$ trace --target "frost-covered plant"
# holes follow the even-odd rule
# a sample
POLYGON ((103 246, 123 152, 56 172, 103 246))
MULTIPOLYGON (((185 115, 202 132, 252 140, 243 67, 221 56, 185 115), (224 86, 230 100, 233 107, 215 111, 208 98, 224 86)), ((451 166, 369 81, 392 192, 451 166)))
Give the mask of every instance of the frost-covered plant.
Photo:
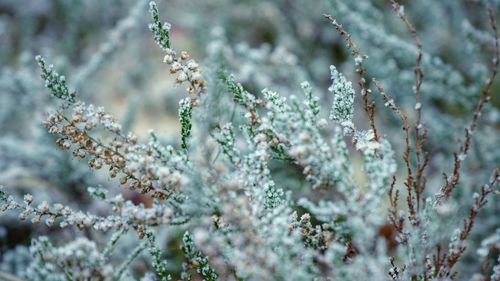
MULTIPOLYGON (((387 31, 382 14, 375 1, 352 2, 333 0, 328 2, 347 22, 346 28, 328 14, 320 29, 333 38, 335 28, 351 57, 342 67, 316 47, 310 55, 319 68, 308 63, 300 69, 297 56, 289 52, 291 46, 300 50, 301 29, 310 30, 307 24, 289 17, 290 1, 265 2, 257 4, 235 1, 226 5, 263 5, 271 15, 260 15, 280 30, 278 46, 253 48, 246 44, 231 47, 224 32, 233 32, 231 18, 221 18, 227 25, 215 29, 207 39, 206 31, 194 39, 207 44, 207 59, 200 64, 186 51, 177 51, 173 26, 161 21, 159 8, 154 1, 149 4, 152 22, 149 26, 154 41, 160 48, 166 68, 176 86, 186 88, 178 103, 179 136, 169 142, 152 129, 145 138, 131 132, 130 115, 126 116, 124 125, 103 107, 93 105, 85 86, 92 72, 101 67, 119 45, 144 3, 135 4, 127 17, 116 25, 110 45, 103 46, 94 58, 75 73, 75 82, 41 56, 36 56, 44 85, 57 102, 46 116, 43 125, 54 139, 44 134, 43 151, 50 150, 49 140, 73 157, 78 166, 72 172, 90 168, 77 183, 89 186, 76 205, 69 195, 52 197, 33 187, 19 199, 6 180, 0 190, 0 212, 47 227, 45 237, 37 232, 30 245, 20 246, 1 254, 0 277, 9 280, 274 280, 461 280, 474 277, 479 280, 497 280, 499 275, 497 203, 487 201, 499 194, 500 171, 494 155, 487 159, 475 139, 485 134, 480 125, 486 112, 499 110, 486 107, 492 100, 499 60, 498 34, 493 5, 488 7, 488 18, 494 34, 478 31, 467 21, 464 25, 468 35, 493 48, 493 65, 486 82, 475 78, 485 76, 490 65, 479 67, 479 60, 467 59, 478 71, 455 69, 427 51, 425 41, 402 6, 393 0, 389 1, 400 22, 393 24, 407 30, 415 45, 387 31), (440 112, 435 103, 447 103, 452 107, 471 109, 472 113, 457 147, 436 140, 456 135, 457 131, 441 129, 459 118, 440 112), (450 91, 463 94, 455 100, 445 95, 450 91), (470 260, 471 255, 478 255, 481 260, 470 260), (352 29, 361 40, 347 32, 352 29), (356 75, 347 75, 349 66, 356 75), (490 179, 483 177, 492 170, 490 179)), ((12 137, 0 150, 1 161, 33 159, 28 156, 2 152, 26 144, 12 137)), ((13 76, 23 85, 34 83, 20 72, 13 76)), ((129 79, 144 80, 143 73, 129 79)), ((301 13, 311 13, 310 3, 301 13)), ((199 3, 200 7, 213 5, 207 1, 199 3)), ((25 86, 34 92, 38 86, 25 86)))

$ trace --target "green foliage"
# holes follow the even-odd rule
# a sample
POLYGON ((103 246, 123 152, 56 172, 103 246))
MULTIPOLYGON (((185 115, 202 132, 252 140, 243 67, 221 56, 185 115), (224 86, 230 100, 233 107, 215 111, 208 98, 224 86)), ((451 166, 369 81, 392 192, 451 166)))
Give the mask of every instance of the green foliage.
POLYGON ((146 231, 145 236, 147 240, 148 246, 149 251, 153 259, 152 264, 158 278, 162 281, 168 281, 172 279, 167 269, 167 263, 162 257, 161 251, 158 247, 156 243, 156 237, 152 231, 146 231))
POLYGON ((181 100, 179 104, 179 117, 181 125, 181 147, 184 149, 188 149, 188 141, 191 136, 192 122, 191 124, 192 110, 193 110, 192 106, 192 102, 190 98, 189 97, 181 100))
POLYGON ((170 49, 170 29, 171 27, 169 23, 162 23, 159 18, 159 13, 158 8, 155 2, 151 1, 149 5, 150 9, 150 13, 153 19, 153 23, 148 26, 153 33, 155 42, 164 50, 170 49))
POLYGON ((75 93, 69 91, 66 84, 66 80, 65 76, 59 75, 59 73, 54 70, 53 64, 47 65, 45 59, 39 55, 35 57, 39 66, 42 71, 41 77, 45 82, 45 87, 48 88, 53 96, 71 103, 75 103, 75 93))
MULTIPOLYGON (((204 279, 202 280, 210 281, 214 281, 219 280, 217 273, 212 269, 208 263, 208 258, 203 255, 196 247, 194 243, 192 235, 188 232, 185 232, 182 239, 182 250, 187 261, 187 266, 190 268, 194 268, 198 274, 200 274, 204 279)), ((188 275, 190 273, 185 273, 188 275)), ((191 280, 191 278, 188 279, 191 280)))
POLYGON ((234 102, 242 106, 247 106, 247 105, 249 101, 248 97, 249 93, 244 90, 243 86, 235 81, 234 76, 224 71, 220 71, 219 74, 219 78, 227 87, 230 93, 232 93, 234 102))

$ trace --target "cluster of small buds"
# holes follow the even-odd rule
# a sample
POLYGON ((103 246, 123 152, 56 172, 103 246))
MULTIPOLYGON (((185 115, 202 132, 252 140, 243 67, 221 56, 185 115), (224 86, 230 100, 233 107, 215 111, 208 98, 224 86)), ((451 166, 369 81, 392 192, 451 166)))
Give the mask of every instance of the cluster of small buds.
POLYGON ((198 102, 198 97, 202 95, 206 87, 206 83, 201 73, 199 65, 195 60, 191 59, 187 51, 181 51, 179 55, 171 48, 169 39, 171 25, 168 23, 162 23, 159 19, 159 15, 157 6, 155 2, 150 2, 150 11, 153 21, 149 26, 150 30, 154 34, 154 38, 157 44, 164 50, 166 54, 162 60, 170 66, 170 73, 176 75, 176 83, 181 84, 188 81, 189 85, 186 90, 191 97, 191 101, 194 107, 198 102))
POLYGON ((95 223, 100 220, 105 220, 101 218, 80 212, 75 212, 67 206, 57 203, 50 206, 45 200, 36 206, 32 206, 33 199, 32 195, 26 194, 22 203, 18 202, 11 196, 2 199, 2 208, 0 211, 13 210, 21 211, 18 217, 21 220, 25 220, 32 215, 31 223, 35 224, 39 224, 44 217, 46 226, 52 226, 58 218, 62 218, 60 225, 61 227, 65 227, 69 225, 75 225, 80 228, 89 227, 95 227, 95 223))
POLYGON ((288 228, 290 232, 298 230, 302 239, 307 247, 311 247, 315 249, 327 249, 332 241, 334 240, 335 236, 332 228, 327 224, 313 226, 311 222, 311 215, 308 213, 302 215, 299 220, 297 212, 293 212, 291 217, 292 221, 289 225, 288 228))
POLYGON ((185 219, 176 217, 172 209, 162 205, 154 205, 150 208, 145 208, 144 206, 131 204, 133 203, 127 200, 119 209, 120 217, 124 218, 129 223, 133 225, 147 225, 149 226, 160 225, 175 224, 185 219))
MULTIPOLYGON (((211 225, 212 223, 214 227, 219 230, 227 230, 229 226, 229 225, 221 216, 216 214, 217 215, 213 215, 209 218, 207 220, 211 225)), ((205 230, 201 230, 197 232, 194 233, 199 236, 196 238, 201 238, 203 243, 208 242, 207 240, 208 240, 206 236, 203 235, 206 234, 205 230)))
POLYGON ((32 241, 29 251, 33 259, 32 263, 25 269, 27 279, 22 280, 64 280, 71 276, 73 280, 93 280, 96 276, 103 277, 99 280, 113 280, 113 266, 109 263, 105 263, 104 254, 99 251, 96 242, 83 237, 79 237, 69 243, 58 246, 52 244, 47 237, 42 236, 32 241))
POLYGON ((142 205, 135 205, 130 201, 124 201, 121 195, 106 200, 113 208, 114 215, 110 215, 103 217, 94 215, 80 211, 75 211, 68 206, 58 203, 50 205, 47 201, 43 201, 36 206, 33 206, 33 196, 30 194, 26 194, 22 202, 18 202, 11 196, 5 196, 0 199, 1 206, 0 213, 9 210, 15 210, 20 211, 18 218, 21 220, 25 220, 32 216, 31 222, 38 225, 44 219, 47 226, 52 227, 58 219, 60 228, 65 228, 71 226, 77 226, 79 229, 90 228, 101 231, 107 231, 111 229, 119 229, 125 225, 132 226, 154 226, 158 225, 179 224, 188 219, 174 214, 171 208, 168 208, 163 205, 154 205, 150 208, 147 208, 142 205))
POLYGON ((164 62, 170 65, 170 73, 176 75, 176 83, 181 84, 185 82, 190 83, 186 90, 189 95, 195 95, 191 98, 194 100, 204 92, 206 85, 206 83, 201 73, 200 67, 196 61, 192 59, 189 59, 189 55, 186 51, 182 51, 178 57, 176 52, 171 49, 166 49, 165 52, 167 53, 164 58, 164 62))
MULTIPOLYGON (((79 101, 73 108, 70 118, 58 112, 50 115, 44 124, 51 134, 56 134, 62 136, 55 142, 65 150, 73 149, 74 157, 87 158, 89 168, 100 169, 106 164, 109 168, 109 176, 113 178, 118 177, 120 184, 124 185, 128 184, 130 188, 160 199, 165 199, 169 196, 172 189, 177 189, 183 179, 180 173, 173 168, 164 166, 164 160, 159 153, 158 145, 153 143, 147 144, 138 144, 136 136, 130 133, 126 136, 122 135, 121 126, 115 122, 112 116, 108 114, 101 108, 95 109, 93 105, 86 105, 79 101), (91 132, 99 126, 114 136, 108 144, 91 136, 91 132)), ((173 154, 173 150, 169 150, 169 154, 173 154)))

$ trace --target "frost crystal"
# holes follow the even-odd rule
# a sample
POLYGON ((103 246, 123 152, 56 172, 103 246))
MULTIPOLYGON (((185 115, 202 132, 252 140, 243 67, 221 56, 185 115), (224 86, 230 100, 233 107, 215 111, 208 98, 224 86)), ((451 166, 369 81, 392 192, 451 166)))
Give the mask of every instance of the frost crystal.
POLYGON ((346 78, 337 70, 335 66, 331 65, 330 67, 331 77, 332 83, 328 90, 334 94, 332 108, 330 112, 330 119, 338 122, 342 125, 352 124, 353 112, 353 108, 355 93, 351 82, 346 80, 346 78))

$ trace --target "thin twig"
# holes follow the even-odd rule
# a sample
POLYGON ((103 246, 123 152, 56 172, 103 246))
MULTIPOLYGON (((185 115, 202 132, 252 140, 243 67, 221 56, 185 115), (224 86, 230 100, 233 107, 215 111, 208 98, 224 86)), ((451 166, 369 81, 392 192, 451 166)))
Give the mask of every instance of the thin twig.
POLYGON ((366 70, 362 64, 363 60, 367 59, 367 56, 361 54, 360 50, 357 46, 353 41, 351 35, 345 30, 343 26, 336 21, 331 15, 326 15, 325 13, 324 17, 329 20, 341 36, 345 39, 347 48, 351 50, 351 54, 355 61, 356 67, 357 65, 356 71, 359 75, 360 78, 358 84, 359 84, 364 105, 364 109, 367 114, 369 120, 370 126, 374 134, 374 140, 378 142, 380 140, 377 129, 375 123, 375 104, 373 101, 369 101, 369 95, 372 91, 366 87, 366 81, 365 76, 366 70))
POLYGON ((465 159, 468 153, 474 131, 478 124, 478 121, 481 115, 484 105, 489 102, 491 98, 490 95, 491 88, 498 71, 500 56, 499 38, 497 25, 493 9, 489 4, 488 9, 489 22, 494 34, 495 42, 495 48, 492 68, 490 77, 487 81, 485 87, 483 88, 481 96, 475 108, 472 119, 469 125, 465 130, 465 138, 460 147, 459 152, 454 154, 454 164, 451 176, 449 176, 445 173, 443 173, 444 183, 436 197, 436 204, 440 204, 443 199, 447 199, 458 184, 460 179, 460 174, 461 164, 465 159))
POLYGON ((421 65, 423 54, 423 44, 414 27, 410 22, 405 14, 402 6, 394 0, 390 0, 393 9, 403 21, 415 42, 417 49, 417 56, 416 56, 414 72, 415 76, 415 84, 414 88, 415 96, 415 103, 416 119, 413 127, 414 131, 415 159, 415 180, 412 187, 408 188, 414 188, 416 199, 417 210, 420 210, 421 196, 424 190, 426 181, 424 174, 424 170, 428 163, 428 154, 423 151, 423 146, 427 137, 427 128, 424 127, 421 121, 421 112, 422 108, 421 97, 421 86, 423 81, 424 75, 421 65))

